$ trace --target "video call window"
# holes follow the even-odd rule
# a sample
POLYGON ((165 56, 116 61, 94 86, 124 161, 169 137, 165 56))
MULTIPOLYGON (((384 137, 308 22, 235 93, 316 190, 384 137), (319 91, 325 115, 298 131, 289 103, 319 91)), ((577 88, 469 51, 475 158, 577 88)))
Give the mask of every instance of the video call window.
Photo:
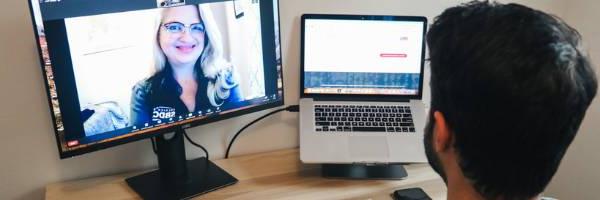
MULTIPOLYGON (((110 10, 96 13, 76 12, 76 16, 61 16, 46 6, 49 2, 32 2, 34 15, 44 62, 44 68, 57 130, 63 151, 84 147, 98 143, 120 139, 127 136, 149 132, 166 127, 179 125, 267 103, 282 98, 281 63, 280 52, 275 52, 277 61, 265 60, 260 5, 259 1, 247 0, 225 1, 197 4, 193 2, 163 0, 157 1, 154 8, 138 8, 119 11, 110 10), (64 58, 65 62, 50 62, 54 58, 64 58), (244 16, 234 14, 243 10, 244 16), (268 67, 273 62, 272 69, 268 67)), ((279 40, 278 20, 274 22, 275 39, 279 40)), ((280 41, 273 41, 275 45, 278 51, 280 41)), ((273 9, 277 9, 275 0, 273 9)))

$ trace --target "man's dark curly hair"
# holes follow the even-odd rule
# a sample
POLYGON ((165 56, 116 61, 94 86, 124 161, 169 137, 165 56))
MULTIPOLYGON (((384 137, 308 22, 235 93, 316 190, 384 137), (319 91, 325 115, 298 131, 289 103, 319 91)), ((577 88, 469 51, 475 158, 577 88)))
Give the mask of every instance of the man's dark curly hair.
POLYGON ((580 34, 557 17, 517 4, 504 4, 474 1, 446 10, 436 18, 427 36, 430 57, 432 102, 431 109, 442 112, 454 136, 454 146, 459 157, 459 165, 465 175, 480 194, 489 199, 528 199, 541 193, 554 175, 568 147, 575 136, 589 106, 597 91, 597 81, 589 61, 580 48, 580 34))

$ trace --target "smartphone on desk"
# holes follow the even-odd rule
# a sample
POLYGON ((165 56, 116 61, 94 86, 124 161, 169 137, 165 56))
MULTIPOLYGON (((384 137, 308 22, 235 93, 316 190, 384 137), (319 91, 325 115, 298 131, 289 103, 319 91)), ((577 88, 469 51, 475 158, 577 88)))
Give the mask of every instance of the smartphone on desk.
POLYGON ((431 198, 420 188, 409 188, 407 189, 403 189, 397 190, 392 193, 392 196, 394 200, 431 200, 431 198))

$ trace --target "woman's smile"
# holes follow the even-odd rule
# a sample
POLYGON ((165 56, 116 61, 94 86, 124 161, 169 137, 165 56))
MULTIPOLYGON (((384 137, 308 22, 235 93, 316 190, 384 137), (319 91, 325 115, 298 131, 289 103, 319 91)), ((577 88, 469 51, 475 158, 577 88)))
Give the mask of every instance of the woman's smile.
POLYGON ((181 53, 187 54, 191 53, 195 50, 196 46, 195 44, 183 44, 181 45, 176 45, 175 48, 181 53))

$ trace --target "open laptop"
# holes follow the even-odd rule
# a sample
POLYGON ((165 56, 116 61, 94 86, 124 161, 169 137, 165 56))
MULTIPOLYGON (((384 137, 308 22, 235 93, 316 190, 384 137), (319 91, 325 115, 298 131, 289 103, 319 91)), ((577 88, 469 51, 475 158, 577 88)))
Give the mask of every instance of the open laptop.
POLYGON ((300 159, 306 163, 392 163, 427 162, 423 144, 423 131, 425 124, 425 114, 422 100, 425 45, 424 40, 426 31, 427 21, 425 17, 404 16, 339 15, 306 14, 301 17, 301 88, 300 111, 300 159))

